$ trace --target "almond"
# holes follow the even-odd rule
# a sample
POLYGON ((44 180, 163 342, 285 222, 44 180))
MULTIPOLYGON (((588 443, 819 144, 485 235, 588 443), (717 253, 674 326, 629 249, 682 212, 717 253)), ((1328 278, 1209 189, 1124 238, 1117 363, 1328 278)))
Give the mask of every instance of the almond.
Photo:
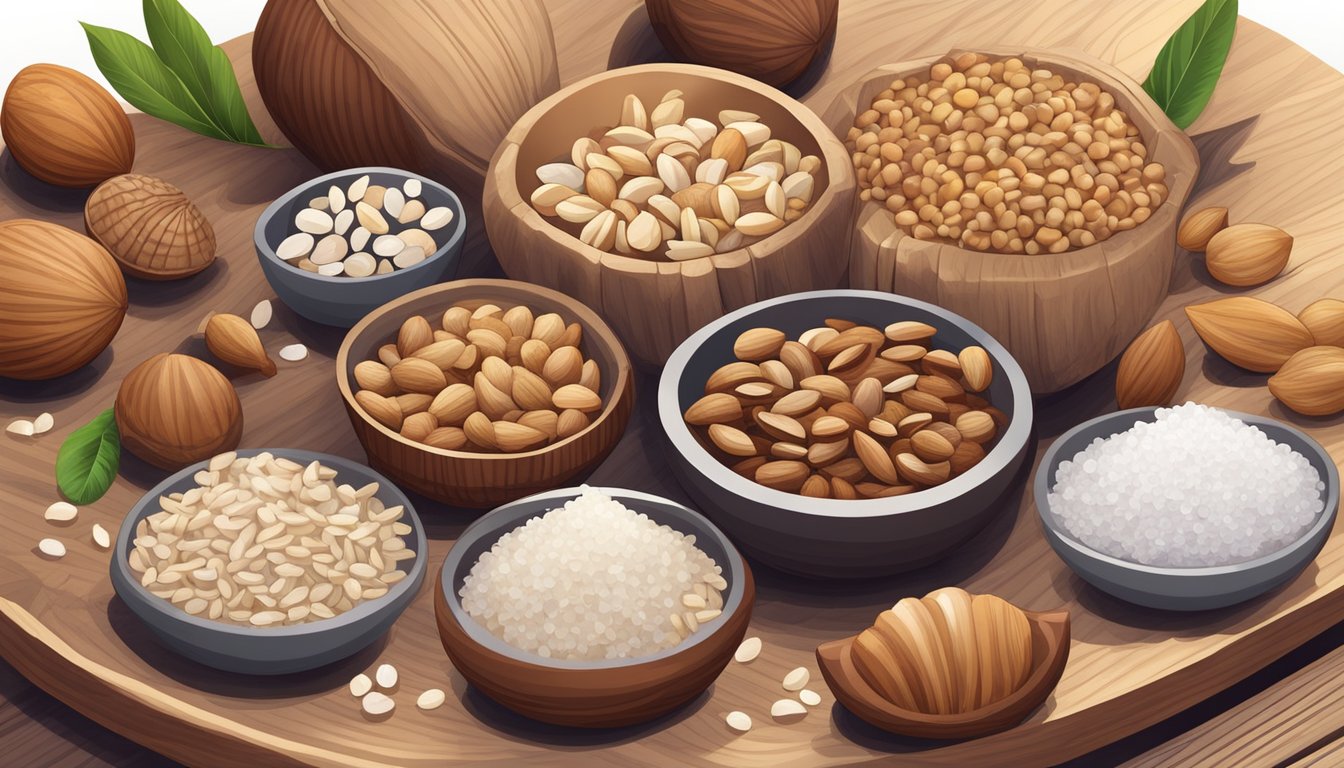
POLYGON ((737 428, 721 424, 711 424, 708 429, 708 433, 711 440, 719 449, 733 456, 749 457, 757 454, 755 443, 746 433, 737 428))
POLYGON ((996 424, 992 417, 984 411, 968 411, 957 418, 955 426, 958 431, 966 441, 983 444, 993 439, 996 431, 996 424))
POLYGON ((418 442, 422 442, 439 426, 436 418, 428 412, 421 412, 408 417, 404 420, 400 434, 408 439, 418 442))
POLYGON ((520 407, 527 410, 534 411, 549 408, 552 404, 552 390, 542 378, 521 366, 514 366, 512 370, 512 382, 511 391, 514 402, 520 407))
POLYGON ((1180 386, 1185 370, 1185 349, 1173 323, 1168 320, 1152 326, 1131 343, 1120 359, 1116 381, 1116 401, 1120 409, 1153 406, 1166 406, 1170 404, 1180 386))
POLYGON ((820 373, 821 368, 817 356, 805 345, 796 341, 787 341, 781 348, 779 355, 780 361, 787 367, 795 381, 800 381, 808 377, 820 373))
POLYGON ((945 437, 931 429, 924 429, 912 435, 910 439, 913 453, 924 462, 935 463, 948 460, 954 454, 955 448, 945 437))
POLYGON ((1344 347, 1344 301, 1326 298, 1316 301, 1299 313, 1298 318, 1310 331, 1317 345, 1344 347))
POLYGON ((726 393, 711 393, 692 404, 684 414, 685 421, 693 425, 705 426, 711 424, 732 422, 742 418, 743 412, 740 401, 735 397, 726 393))
POLYGON ((778 352, 786 340, 785 332, 769 328, 753 328, 742 333, 736 340, 733 347, 734 353, 739 360, 758 362, 774 357, 778 352))
POLYGON ((547 408, 527 412, 518 418, 516 423, 533 428, 547 435, 548 439, 555 440, 558 435, 558 414, 547 408))
POLYGON ((773 359, 760 362, 760 369, 763 376, 772 384, 784 390, 792 390, 794 386, 793 377, 787 366, 777 359, 773 359))
POLYGON ((403 415, 399 405, 395 399, 386 397, 368 390, 362 390, 354 394, 358 405, 371 417, 393 431, 400 431, 403 423, 403 415))
POLYGON ((500 450, 509 453, 515 453, 525 451, 538 446, 545 442, 547 438, 543 432, 521 424, 504 421, 498 421, 493 424, 497 445, 500 450))
POLYGON ((747 145, 743 134, 735 128, 726 128, 715 137, 711 147, 710 157, 714 159, 722 159, 727 162, 729 170, 734 172, 742 169, 747 153, 747 145))
POLYGON ((474 379, 474 388, 479 409, 493 421, 499 421, 510 411, 516 410, 518 406, 509 394, 499 388, 482 372, 476 372, 474 379))
POLYGON ((772 461, 761 465, 755 472, 754 478, 757 483, 778 490, 789 492, 797 492, 812 472, 806 463, 795 461, 772 461))
POLYGON ((578 410, 569 409, 562 411, 559 415, 557 423, 557 434, 562 439, 567 438, 579 433, 588 428, 590 421, 586 414, 578 410))
POLYGON ((429 406, 433 400, 432 395, 421 393, 408 393, 399 395, 394 398, 400 408, 404 416, 409 416, 416 413, 427 411, 429 406))
POLYGON ((896 468, 887 452, 877 441, 867 434, 861 431, 855 431, 852 437, 856 455, 870 473, 880 481, 889 485, 898 485, 900 481, 896 468))
POLYGON ((817 467, 825 466, 840 459, 846 453, 851 441, 848 438, 830 442, 815 442, 807 450, 807 461, 817 467))
POLYGON ((1213 237, 1228 225, 1228 209, 1221 207, 1210 207, 1187 215, 1178 229, 1177 238, 1178 245, 1187 250, 1197 252, 1204 251, 1213 237))
POLYGON ((480 448, 487 449, 497 449, 498 445, 495 432, 495 425, 484 413, 477 411, 468 416, 463 425, 464 434, 471 443, 480 448))
POLYGON ((461 340, 451 340, 436 341, 424 346, 412 353, 409 357, 429 361, 442 370, 447 370, 453 367, 454 363, 459 359, 465 350, 466 346, 461 340))
POLYGON ((851 425, 846 421, 835 416, 825 415, 814 420, 810 426, 809 431, 813 437, 823 440, 833 439, 844 435, 851 430, 851 425))
POLYGON ((941 374, 919 376, 916 382, 915 390, 933 395, 946 403, 958 402, 965 400, 965 390, 953 379, 941 374))
POLYGON ((943 400, 932 394, 915 389, 911 389, 900 393, 901 401, 915 412, 922 412, 937 416, 944 416, 948 414, 948 406, 943 400))
POLYGON ((555 408, 563 410, 571 409, 586 413, 597 411, 602 408, 601 398, 594 392, 578 384, 569 384, 559 388, 553 393, 552 401, 555 408))
POLYGON ((394 395, 397 391, 396 386, 391 377, 390 369, 378 361, 366 360, 356 365, 353 371, 353 375, 359 389, 371 391, 384 396, 394 395))
POLYGON ((981 392, 987 389, 992 382, 993 374, 993 367, 992 360, 986 350, 979 346, 967 346, 957 355, 963 379, 966 383, 967 389, 973 392, 981 392))
POLYGON ((814 410, 821 402, 821 392, 803 389, 792 392, 781 397, 771 408, 772 412, 792 417, 796 417, 814 410))
POLYGON ((872 419, 881 413, 883 398, 882 384, 875 378, 864 378, 853 388, 851 402, 867 419, 872 419))
POLYGON ((396 350, 402 358, 406 358, 421 348, 433 342, 433 332, 425 318, 420 316, 413 316, 405 321, 399 330, 396 345, 396 350))
POLYGON ((439 427, 428 434, 421 442, 429 446, 446 450, 458 450, 464 447, 467 442, 466 434, 460 427, 439 427))
POLYGON ((823 477, 815 474, 808 477, 799 490, 800 495, 815 498, 831 498, 831 492, 830 483, 823 477))
POLYGON ((896 458, 895 464, 898 471, 902 477, 920 485, 931 486, 945 482, 950 476, 951 469, 949 462, 926 463, 917 456, 911 453, 901 453, 896 458))
POLYGON ((460 426, 466 418, 478 409, 476 393, 472 387, 464 383, 455 383, 443 389, 435 396, 428 409, 438 420, 443 425, 460 426))
POLYGON ((1262 300, 1243 296, 1236 296, 1187 307, 1185 311, 1196 331, 1207 345, 1229 362, 1248 370, 1265 373, 1275 372, 1297 351, 1314 345, 1312 334, 1295 316, 1278 306, 1262 300))
POLYGON ((540 340, 546 343, 548 347, 555 348, 557 343, 564 334, 566 329, 566 325, 561 317, 555 313, 546 313, 535 318, 531 335, 532 339, 540 340))
POLYGON ((524 305, 517 305, 506 311, 501 318, 502 323, 509 327, 513 335, 529 339, 534 322, 534 315, 531 309, 524 305))
POLYGON ((807 432, 799 422, 791 417, 766 411, 761 411, 755 415, 755 420, 766 433, 780 440, 804 441, 807 436, 807 432))
POLYGON ((409 393, 436 394, 448 385, 443 371, 435 364, 423 359, 408 357, 391 367, 391 375, 398 388, 409 393))
POLYGON ((601 393, 601 378, 600 369, 596 360, 591 359, 584 362, 578 383, 582 386, 594 392, 601 393))
POLYGON ((578 348, 571 346, 559 346, 551 352, 540 374, 547 383, 554 387, 561 387, 566 385, 577 384, 582 373, 583 358, 578 348))
POLYGON ((953 379, 961 378, 962 370, 958 355, 948 350, 936 349, 928 352, 922 360, 925 370, 930 373, 942 374, 953 379))
POLYGON ((513 369, 502 357, 487 357, 482 363, 480 372, 498 389, 506 394, 512 393, 513 369))
POLYGON ((900 321, 887 326, 884 331, 886 338, 897 343, 910 343, 930 339, 936 334, 936 328, 926 323, 915 321, 900 321))
POLYGON ((873 347, 867 344, 859 343, 845 348, 835 355, 828 364, 827 370, 832 373, 839 373, 849 370, 866 362, 865 358, 870 359, 873 353, 873 347))
POLYGON ((1301 350, 1288 359, 1274 376, 1268 380, 1268 388, 1275 398, 1294 411, 1307 416, 1328 416, 1344 410, 1344 349, 1331 346, 1315 346, 1301 350))
POLYGON ((851 393, 849 386, 835 376, 827 375, 817 375, 804 378, 799 382, 801 389, 819 392, 824 402, 828 401, 832 403, 849 401, 851 393))
POLYGON ((259 371, 266 377, 273 377, 277 372, 276 365, 268 356, 256 331, 250 322, 236 315, 225 313, 218 313, 210 316, 206 322, 203 339, 211 353, 222 361, 242 368, 259 371))
POLYGON ((958 445, 949 459, 949 462, 953 475, 960 475, 977 465, 985 456, 985 451, 980 444, 970 440, 965 440, 958 445))
POLYGON ((1213 236, 1206 246, 1206 265, 1211 275, 1224 284, 1239 287, 1255 286, 1269 281, 1281 273, 1289 259, 1294 239, 1280 228, 1259 224, 1237 224, 1222 230, 1213 236))
POLYGON ((750 362, 733 362, 719 368, 710 375, 706 383, 705 392, 726 392, 732 390, 741 384, 754 381, 760 381, 764 378, 758 365, 750 362))

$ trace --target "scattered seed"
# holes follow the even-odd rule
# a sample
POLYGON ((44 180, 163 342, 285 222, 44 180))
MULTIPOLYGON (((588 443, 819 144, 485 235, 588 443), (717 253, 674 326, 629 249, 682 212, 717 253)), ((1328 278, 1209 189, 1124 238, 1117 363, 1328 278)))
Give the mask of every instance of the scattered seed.
POLYGON ((35 428, 32 421, 23 419, 19 419, 10 423, 5 429, 8 433, 20 436, 33 436, 35 433, 35 428))
POLYGON ((393 665, 384 663, 378 667, 375 674, 375 680, 380 688, 387 689, 392 689, 397 685, 398 679, 398 673, 396 669, 393 665))
POLYGON ((373 682, 367 674, 361 673, 353 677, 349 683, 349 689, 351 694, 358 698, 365 696, 372 690, 373 682))
POLYGON ((250 323, 254 328, 259 330, 265 328, 271 320, 273 315, 273 306, 270 300, 261 300, 253 307, 250 317, 250 323))
POLYGON ((444 704, 446 700, 446 695, 443 690, 435 688, 424 691, 417 699, 416 703, 418 708, 425 711, 436 709, 444 704))
POLYGON ((799 698, 802 703, 808 706, 818 706, 821 702, 821 696, 816 692, 809 689, 804 689, 799 692, 799 698))
POLYGON ((781 699, 774 702, 771 708, 771 714, 773 718, 783 720, 805 715, 807 710, 799 701, 792 699, 781 699))
POLYGON ((54 427, 54 417, 49 412, 43 412, 33 420, 33 435, 39 435, 48 432, 54 427))
POLYGON ((111 538, 109 532, 100 524, 95 523, 92 528, 92 537, 93 541, 98 548, 105 550, 111 548, 111 538))
POLYGON ((377 691, 372 691, 362 698, 362 707, 365 712, 370 715, 377 716, 385 715, 393 711, 395 707, 395 701, 391 698, 377 691))
POLYGON ((44 519, 53 522, 66 522, 74 520, 78 513, 78 509, 74 505, 64 501, 57 501, 48 506, 44 513, 44 519))
POLYGON ((66 555, 66 547, 61 541, 51 538, 44 538, 39 541, 38 546, 39 551, 44 555, 50 558, 60 558, 66 555))
POLYGON ((762 640, 758 637, 749 637, 740 644, 734 655, 735 662, 744 663, 748 663, 757 658, 762 649, 762 640))
POLYGON ((299 343, 284 346, 279 352, 279 356, 284 360, 294 362, 300 361, 306 358, 308 354, 308 350, 306 346, 299 343))
POLYGON ((731 711, 725 718, 727 725, 732 729, 740 733, 746 733, 752 728, 752 721, 749 715, 741 711, 731 711))
POLYGON ((787 674, 784 679, 782 684, 784 689, 790 691, 798 691, 804 688, 810 680, 810 672, 804 667, 798 667, 787 674))

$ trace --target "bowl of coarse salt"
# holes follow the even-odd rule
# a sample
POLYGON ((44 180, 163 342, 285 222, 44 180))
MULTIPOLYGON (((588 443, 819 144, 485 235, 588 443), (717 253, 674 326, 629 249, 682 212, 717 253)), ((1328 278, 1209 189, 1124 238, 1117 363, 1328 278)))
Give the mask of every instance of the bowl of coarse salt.
POLYGON ((749 623, 756 590, 750 568, 723 533, 699 513, 673 501, 637 491, 583 486, 544 492, 498 507, 463 531, 445 559, 435 597, 435 611, 442 644, 455 667, 477 689, 512 711, 543 722, 574 727, 601 728, 635 725, 663 716, 700 696, 722 672, 741 643, 749 623))
POLYGON ((1077 575, 1100 590, 1132 603, 1161 609, 1186 611, 1216 609, 1249 600, 1294 580, 1314 559, 1330 535, 1339 505, 1339 473, 1331 457, 1316 441, 1298 429, 1270 418, 1188 403, 1172 408, 1138 408, 1113 413, 1079 424, 1056 440, 1044 456, 1034 480, 1035 503, 1050 545, 1077 575))

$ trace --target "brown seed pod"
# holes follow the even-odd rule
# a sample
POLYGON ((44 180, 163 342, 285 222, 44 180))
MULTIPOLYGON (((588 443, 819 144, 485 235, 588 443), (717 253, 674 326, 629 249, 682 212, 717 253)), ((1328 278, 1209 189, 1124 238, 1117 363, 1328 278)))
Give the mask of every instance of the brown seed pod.
POLYGON ((57 186, 80 188, 92 187, 114 176, 130 172, 135 156, 135 137, 129 118, 115 98, 91 78, 75 70, 52 64, 35 64, 22 69, 10 83, 0 107, 0 131, 10 152, 21 167, 38 179, 57 186))
POLYGON ((151 280, 173 280, 193 275, 207 268, 216 258, 216 238, 212 225, 200 210, 176 187, 160 179, 139 174, 124 174, 108 179, 95 189, 86 202, 84 215, 86 232, 109 251, 128 275, 151 280))
POLYGON ((211 353, 222 361, 242 368, 259 371, 266 377, 273 377, 277 371, 276 365, 268 356, 256 331, 248 321, 236 315, 225 313, 219 313, 211 316, 206 325, 204 336, 205 342, 211 353))
POLYGON ((231 383, 214 367, 196 358, 185 355, 161 353, 137 365, 124 379, 118 391, 115 410, 123 445, 135 455, 157 467, 174 470, 238 447, 242 433, 243 417, 241 404, 231 383))

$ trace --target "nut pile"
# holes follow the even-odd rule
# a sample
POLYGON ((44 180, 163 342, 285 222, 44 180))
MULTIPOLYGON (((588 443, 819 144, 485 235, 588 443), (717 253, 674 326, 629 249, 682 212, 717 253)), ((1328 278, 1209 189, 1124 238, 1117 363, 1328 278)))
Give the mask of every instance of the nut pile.
POLYGON ((128 562, 150 593, 169 601, 189 614, 233 624, 262 627, 299 624, 329 618, 384 595, 408 574, 398 565, 417 556, 401 538, 411 532, 400 506, 386 507, 376 496, 376 482, 357 489, 336 482, 336 471, 317 462, 304 465, 267 453, 244 459, 231 452, 218 455, 194 478, 199 487, 160 498, 161 510, 139 522, 128 562))
POLYGON ((983 55, 968 53, 933 64, 926 78, 895 79, 857 118, 847 137, 863 199, 884 204, 904 231, 920 240, 946 240, 972 250, 1006 253, 1057 253, 1094 244, 1145 222, 1168 196, 1163 165, 1150 161, 1138 129, 1111 95, 1091 81, 1074 82, 1047 69, 1031 69, 1019 58, 992 60, 983 55))
POLYGON ((473 305, 456 304, 435 320, 436 328, 422 315, 405 320, 395 341, 380 347, 377 360, 362 361, 354 369, 356 402, 369 416, 408 439, 445 450, 515 453, 531 450, 575 435, 590 425, 590 415, 603 409, 597 361, 585 359, 582 352, 582 327, 576 322, 567 323, 555 312, 537 316, 523 304, 506 310, 492 303, 473 305))
POLYGON ((772 130, 753 113, 729 109, 718 112, 718 123, 699 117, 686 117, 684 95, 676 89, 665 94, 651 113, 634 93, 625 97, 618 126, 598 129, 574 142, 569 160, 543 165, 535 171, 542 184, 531 194, 531 203, 543 216, 559 218, 585 243, 601 250, 639 257, 681 261, 739 249, 773 233, 801 217, 811 204, 823 162, 788 142, 771 138, 772 130))
POLYGON ((304 270, 327 276, 366 277, 412 267, 435 253, 440 245, 431 233, 445 228, 455 218, 452 209, 442 206, 427 209, 422 199, 423 185, 419 179, 409 177, 400 188, 372 184, 365 174, 345 188, 332 185, 327 195, 313 199, 306 208, 297 213, 294 220, 295 233, 286 238, 275 250, 279 258, 304 270))
POLYGON ((793 341, 777 328, 753 328, 740 335, 733 346, 737 361, 717 369, 706 382, 705 396, 689 407, 683 416, 710 451, 741 475, 774 489, 820 498, 853 499, 901 495, 937 485, 963 473, 981 461, 997 432, 1007 425, 1007 416, 979 395, 992 383, 992 360, 983 348, 971 345, 958 353, 929 347, 937 329, 920 321, 895 322, 883 329, 830 318, 793 341))

